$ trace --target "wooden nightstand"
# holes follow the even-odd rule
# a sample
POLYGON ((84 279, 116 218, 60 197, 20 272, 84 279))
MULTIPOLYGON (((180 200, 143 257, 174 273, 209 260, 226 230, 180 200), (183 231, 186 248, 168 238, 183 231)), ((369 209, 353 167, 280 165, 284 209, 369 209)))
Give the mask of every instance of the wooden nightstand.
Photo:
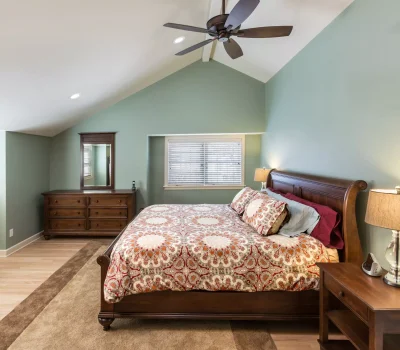
POLYGON ((400 337, 391 334, 400 334, 400 289, 388 286, 379 278, 370 277, 363 273, 360 267, 353 264, 345 263, 331 264, 318 264, 321 271, 320 302, 320 331, 319 341, 322 350, 348 350, 352 349, 367 350, 400 350, 400 337), (328 329, 329 321, 335 324, 338 328, 349 340, 328 340, 328 329))

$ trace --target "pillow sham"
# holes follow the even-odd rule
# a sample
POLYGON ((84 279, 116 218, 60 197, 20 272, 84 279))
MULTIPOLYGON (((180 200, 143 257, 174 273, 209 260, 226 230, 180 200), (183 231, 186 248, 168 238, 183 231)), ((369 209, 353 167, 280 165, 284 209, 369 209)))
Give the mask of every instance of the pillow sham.
POLYGON ((279 201, 287 203, 290 216, 290 220, 283 226, 279 232, 281 234, 290 237, 294 237, 299 235, 302 233, 306 233, 310 234, 314 229, 320 220, 320 216, 317 211, 313 208, 300 203, 289 199, 279 194, 277 194, 267 189, 267 192, 269 196, 274 198, 279 201))
POLYGON ((344 249, 344 242, 340 228, 340 223, 341 221, 340 214, 335 211, 329 207, 306 200, 295 195, 288 192, 285 196, 287 198, 311 207, 315 209, 320 216, 320 220, 310 235, 322 242, 327 248, 344 249))
POLYGON ((255 229, 256 229, 259 234, 267 236, 277 233, 284 222, 288 214, 288 210, 286 208, 286 203, 274 199, 263 193, 258 193, 254 195, 246 206, 243 217, 243 221, 255 229))
POLYGON ((257 194, 257 191, 254 190, 249 187, 245 187, 245 188, 238 192, 234 198, 230 206, 234 210, 240 215, 244 212, 246 206, 253 196, 257 194))

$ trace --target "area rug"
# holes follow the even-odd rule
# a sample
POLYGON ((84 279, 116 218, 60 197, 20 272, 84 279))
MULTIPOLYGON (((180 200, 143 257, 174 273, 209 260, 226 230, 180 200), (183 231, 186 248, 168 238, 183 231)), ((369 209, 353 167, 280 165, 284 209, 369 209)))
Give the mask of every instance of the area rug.
POLYGON ((95 259, 107 248, 96 242, 90 242, 45 282, 23 302, 0 322, 0 349, 20 350, 59 349, 104 349, 167 350, 177 349, 204 350, 277 350, 269 333, 265 322, 213 321, 167 320, 135 320, 119 319, 115 320, 109 332, 104 332, 97 320, 99 309, 100 268, 95 259))

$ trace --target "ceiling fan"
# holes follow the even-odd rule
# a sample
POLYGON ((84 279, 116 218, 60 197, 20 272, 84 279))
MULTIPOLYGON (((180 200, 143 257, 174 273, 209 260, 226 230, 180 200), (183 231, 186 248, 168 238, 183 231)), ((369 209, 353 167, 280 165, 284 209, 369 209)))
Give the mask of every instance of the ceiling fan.
POLYGON ((293 26, 277 26, 261 27, 241 30, 241 25, 253 12, 259 4, 261 0, 240 0, 230 14, 225 14, 226 6, 226 0, 222 0, 222 14, 211 18, 207 23, 207 29, 191 26, 172 23, 167 23, 163 25, 166 27, 201 33, 209 34, 212 38, 192 46, 176 54, 178 56, 182 56, 209 44, 217 40, 223 43, 226 51, 232 59, 236 59, 244 55, 240 45, 231 37, 233 36, 245 38, 268 38, 288 36, 292 33, 293 26))

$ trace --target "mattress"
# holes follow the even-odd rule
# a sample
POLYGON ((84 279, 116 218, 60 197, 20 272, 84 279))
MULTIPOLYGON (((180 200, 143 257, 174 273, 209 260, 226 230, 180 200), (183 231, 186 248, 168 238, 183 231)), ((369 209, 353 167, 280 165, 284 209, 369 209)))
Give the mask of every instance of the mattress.
POLYGON ((317 290, 319 286, 319 268, 315 265, 319 262, 333 262, 338 260, 336 251, 325 247, 321 242, 306 234, 293 238, 288 238, 280 235, 262 236, 244 222, 229 205, 156 205, 145 208, 128 226, 114 247, 110 259, 111 259, 104 286, 105 301, 115 303, 128 295, 169 290, 174 291, 189 291, 193 290, 253 292, 278 290, 283 291, 294 291, 317 290))

